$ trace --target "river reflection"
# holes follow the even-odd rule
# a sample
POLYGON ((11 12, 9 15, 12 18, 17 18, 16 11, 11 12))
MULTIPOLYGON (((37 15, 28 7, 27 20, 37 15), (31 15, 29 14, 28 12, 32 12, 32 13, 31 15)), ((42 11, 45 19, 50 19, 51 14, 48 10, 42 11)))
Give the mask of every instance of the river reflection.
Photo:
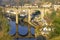
MULTIPOLYGON (((10 35, 14 35, 16 32, 16 25, 15 21, 9 21, 10 27, 9 35, 10 33, 10 35)), ((22 25, 18 25, 18 30, 19 34, 24 35, 28 33, 28 27, 23 25, 22 27, 22 25)), ((31 34, 34 34, 35 32, 33 27, 29 28, 31 29, 31 34)))
MULTIPOLYGON (((18 28, 18 33, 23 36, 26 35, 27 35, 28 31, 28 26, 20 25, 19 23, 18 28)), ((16 25, 15 21, 10 20, 9 22, 10 26, 9 36, 10 35, 15 35, 16 33, 16 25)), ((22 38, 16 39, 16 38, 13 40, 35 40, 35 38, 22 38)), ((33 34, 33 36, 35 32, 33 27, 29 28, 31 29, 31 34, 33 34)))
POLYGON ((10 35, 14 35, 16 32, 16 26, 15 21, 9 21, 10 27, 9 33, 10 35))
MULTIPOLYGON (((22 27, 22 25, 18 25, 18 32, 21 36, 25 36, 28 32, 28 27, 23 25, 22 27)), ((11 21, 11 19, 9 22, 10 26, 9 35, 15 35, 16 33, 16 25, 15 21, 11 21)), ((13 38, 13 40, 36 40, 36 38, 17 38, 19 39, 13 38)), ((31 30, 31 34, 33 34, 34 36, 35 32, 35 30, 32 26, 30 29, 31 30)), ((40 36, 40 38, 39 36, 37 40, 46 40, 46 38, 42 36, 40 36)))
POLYGON ((18 39, 13 39, 16 40, 37 40, 34 38, 22 38, 24 39, 20 38, 18 39))
POLYGON ((20 35, 27 35, 28 31, 28 27, 19 25, 18 27, 18 31, 20 35))
MULTIPOLYGON (((18 27, 18 33, 21 35, 25 36, 28 32, 28 26, 27 25, 23 25, 19 24, 18 27)), ((9 36, 10 34, 11 36, 16 34, 16 22, 11 20, 9 20, 10 28, 9 33, 8 31, 9 36)), ((35 40, 37 39, 35 38, 17 38, 19 39, 13 38, 13 40, 35 40)), ((35 33, 35 29, 31 26, 30 30, 32 35, 36 34, 35 33)), ((38 39, 37 40, 46 40, 46 38, 42 36, 37 37, 38 39)))

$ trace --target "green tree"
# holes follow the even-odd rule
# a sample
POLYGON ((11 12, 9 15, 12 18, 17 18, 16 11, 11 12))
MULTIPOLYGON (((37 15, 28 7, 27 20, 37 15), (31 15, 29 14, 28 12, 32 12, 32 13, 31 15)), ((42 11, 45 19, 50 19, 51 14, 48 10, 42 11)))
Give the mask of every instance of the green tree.
MULTIPOLYGON (((58 12, 55 11, 54 13, 53 11, 50 17, 52 21, 53 19, 52 23, 54 28, 55 28, 54 32, 51 33, 51 37, 60 36, 60 16, 59 18, 60 14, 58 17, 56 14, 58 12)), ((60 12, 58 13, 59 15, 60 13, 60 12)))

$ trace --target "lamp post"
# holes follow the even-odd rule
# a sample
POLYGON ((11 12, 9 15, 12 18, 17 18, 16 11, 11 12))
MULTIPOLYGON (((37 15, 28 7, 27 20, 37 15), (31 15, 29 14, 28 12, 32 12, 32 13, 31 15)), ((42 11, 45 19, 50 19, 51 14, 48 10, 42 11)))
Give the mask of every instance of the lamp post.
POLYGON ((17 8, 16 17, 16 37, 18 40, 18 35, 19 37, 18 32, 18 6, 19 2, 17 0, 17 6, 16 10, 17 8))
MULTIPOLYGON (((28 13, 29 11, 28 16, 28 22, 29 24, 30 22, 30 16, 31 8, 29 6, 29 10, 28 13)), ((28 27, 29 31, 28 29, 29 33, 29 36, 31 36, 30 27, 30 25, 28 24, 28 27)))
POLYGON ((18 38, 18 10, 17 8, 16 19, 16 38, 18 38))

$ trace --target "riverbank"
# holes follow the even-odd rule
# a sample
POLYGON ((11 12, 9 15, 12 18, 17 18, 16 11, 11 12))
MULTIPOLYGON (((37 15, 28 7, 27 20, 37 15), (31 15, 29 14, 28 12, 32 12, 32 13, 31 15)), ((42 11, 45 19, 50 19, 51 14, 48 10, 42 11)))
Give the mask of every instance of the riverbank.
POLYGON ((49 40, 60 40, 60 36, 56 36, 58 37, 55 37, 49 40))
POLYGON ((0 30, 1 28, 0 35, 0 40, 12 40, 12 38, 9 34, 8 36, 9 26, 8 21, 3 15, 2 8, 0 8, 0 30))

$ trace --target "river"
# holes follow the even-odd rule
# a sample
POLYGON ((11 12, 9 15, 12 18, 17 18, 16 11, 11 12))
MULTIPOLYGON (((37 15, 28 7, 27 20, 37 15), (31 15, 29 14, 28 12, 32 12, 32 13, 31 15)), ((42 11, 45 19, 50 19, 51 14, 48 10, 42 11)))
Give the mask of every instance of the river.
MULTIPOLYGON (((16 22, 14 21, 10 18, 9 22, 10 28, 8 33, 10 34, 8 35, 12 35, 11 36, 16 34, 16 22)), ((28 31, 28 26, 26 25, 21 25, 21 22, 18 26, 18 33, 23 36, 27 35, 28 31)), ((13 38, 13 40, 36 40, 36 38, 17 38, 19 39, 13 38)), ((30 29, 32 35, 33 34, 34 35, 35 34, 35 30, 32 26, 30 29)), ((40 39, 38 40, 45 40, 47 39, 41 36, 39 37, 40 39)), ((6 18, 8 18, 7 16, 6 18)))
MULTIPOLYGON (((26 35, 27 35, 28 31, 28 26, 20 25, 19 23, 18 28, 18 33, 23 36, 26 35)), ((16 25, 15 21, 10 20, 9 22, 10 26, 9 35, 15 35, 16 33, 16 25)), ((22 38, 24 39, 20 38, 17 40, 35 40, 35 38, 22 38)), ((30 29, 31 29, 31 34, 33 34, 34 36, 35 32, 34 30, 35 30, 32 26, 30 29)), ((16 40, 15 38, 14 40, 16 40)))

